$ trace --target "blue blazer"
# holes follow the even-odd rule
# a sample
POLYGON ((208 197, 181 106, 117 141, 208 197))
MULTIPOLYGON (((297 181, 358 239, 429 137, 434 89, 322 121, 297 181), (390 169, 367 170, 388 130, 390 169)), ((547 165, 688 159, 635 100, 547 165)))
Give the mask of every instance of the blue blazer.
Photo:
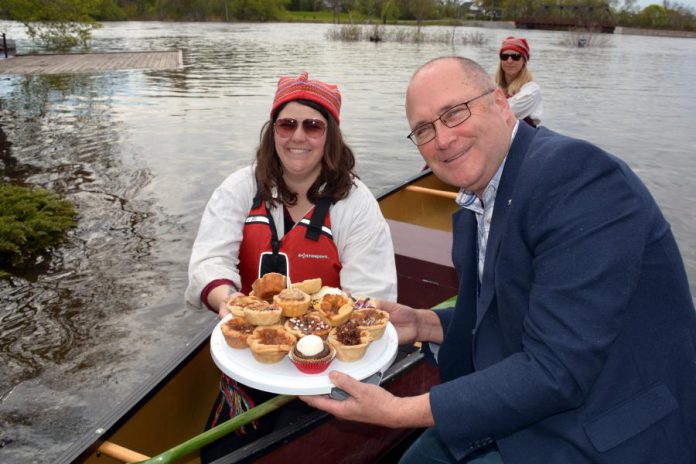
POLYGON ((430 401, 438 433, 458 460, 495 440, 505 464, 669 464, 696 464, 696 316, 683 263, 669 226, 647 189, 625 163, 586 142, 565 137, 544 128, 535 129, 521 122, 505 163, 497 194, 487 246, 484 273, 479 287, 476 266, 476 222, 472 212, 462 209, 453 215, 453 260, 461 283, 456 307, 438 312, 446 335, 437 356, 443 382, 431 390, 430 401))

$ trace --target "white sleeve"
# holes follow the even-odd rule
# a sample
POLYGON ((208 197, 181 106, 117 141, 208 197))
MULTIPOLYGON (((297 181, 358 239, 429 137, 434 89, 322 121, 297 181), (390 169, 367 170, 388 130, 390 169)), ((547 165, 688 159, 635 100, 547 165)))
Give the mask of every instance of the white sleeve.
POLYGON ((528 117, 532 118, 536 124, 539 124, 543 115, 543 111, 541 89, 537 83, 532 81, 523 85, 518 93, 513 96, 508 98, 508 102, 513 113, 517 119, 524 119, 528 117))
POLYGON ((394 252, 389 226, 383 216, 374 195, 370 191, 359 179, 355 179, 356 186, 352 189, 348 197, 332 206, 331 215, 332 231, 342 265, 340 279, 342 288, 353 295, 365 295, 375 298, 396 301, 397 295, 397 283, 394 252))
POLYGON ((211 282, 218 279, 227 279, 233 281, 241 289, 241 281, 238 269, 239 251, 243 235, 244 223, 251 208, 256 189, 253 166, 248 166, 230 175, 214 192, 208 202, 201 220, 197 236, 193 245, 188 269, 189 281, 185 294, 186 301, 198 308, 202 305, 200 298, 202 290, 211 282))

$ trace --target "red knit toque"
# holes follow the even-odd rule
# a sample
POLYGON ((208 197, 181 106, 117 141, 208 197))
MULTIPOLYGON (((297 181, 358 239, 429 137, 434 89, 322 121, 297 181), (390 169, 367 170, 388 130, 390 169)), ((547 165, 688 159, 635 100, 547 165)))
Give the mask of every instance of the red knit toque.
POLYGON ((520 54, 524 57, 525 61, 529 61, 530 57, 530 48, 526 39, 521 37, 517 38, 510 36, 505 39, 502 44, 499 53, 502 53, 506 51, 512 51, 520 54))
POLYGON ((271 111, 271 118, 279 106, 287 102, 300 99, 309 100, 317 103, 325 108, 334 118, 337 124, 341 123, 339 117, 341 102, 341 95, 336 85, 326 83, 316 80, 308 80, 308 74, 305 70, 299 77, 295 78, 284 76, 279 79, 276 92, 271 111))

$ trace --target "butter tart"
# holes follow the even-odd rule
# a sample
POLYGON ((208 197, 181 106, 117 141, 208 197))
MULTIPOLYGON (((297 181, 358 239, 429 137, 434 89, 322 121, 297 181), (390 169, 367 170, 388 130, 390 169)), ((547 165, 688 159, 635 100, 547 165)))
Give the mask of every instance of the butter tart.
POLYGON ((292 317, 299 316, 307 312, 310 304, 310 298, 308 294, 296 288, 289 288, 283 290, 272 298, 274 305, 281 308, 283 317, 292 317))
POLYGON ((253 296, 247 296, 242 295, 229 299, 226 305, 227 309, 236 317, 245 317, 244 308, 247 307, 254 308, 260 310, 267 308, 269 303, 253 296))
POLYGON ((274 325, 258 327, 247 338, 247 343, 254 357, 258 362, 266 364, 276 363, 280 361, 289 353, 296 341, 295 337, 291 334, 285 331, 281 325, 274 325))
POLYGON ((320 290, 315 293, 310 294, 311 302, 312 307, 316 310, 323 296, 330 294, 346 296, 349 296, 339 288, 326 286, 322 286, 320 290))
POLYGON ((274 295, 278 294, 281 291, 286 288, 287 284, 286 277, 279 273, 271 272, 273 273, 268 273, 257 279, 252 283, 253 296, 271 303, 274 295))
POLYGON ((242 349, 247 347, 247 338, 253 331, 257 327, 247 322, 243 317, 233 317, 221 325, 221 331, 228 345, 233 348, 242 349))
POLYGON ((335 327, 345 322, 349 319, 352 312, 353 302, 349 297, 337 294, 325 294, 314 306, 321 318, 330 324, 335 327))
POLYGON ((320 291, 322 287, 322 282, 321 278, 315 278, 313 279, 309 279, 296 283, 290 284, 289 288, 296 288, 310 295, 320 291))
POLYGON ((267 305, 264 307, 256 307, 248 306, 244 308, 244 318, 250 323, 259 326, 267 326, 279 324, 282 312, 279 307, 272 305, 267 305))
POLYGON ((345 362, 353 362, 363 358, 366 352, 370 341, 369 333, 365 330, 360 330, 355 322, 350 321, 331 330, 328 337, 328 341, 336 350, 336 358, 345 362))

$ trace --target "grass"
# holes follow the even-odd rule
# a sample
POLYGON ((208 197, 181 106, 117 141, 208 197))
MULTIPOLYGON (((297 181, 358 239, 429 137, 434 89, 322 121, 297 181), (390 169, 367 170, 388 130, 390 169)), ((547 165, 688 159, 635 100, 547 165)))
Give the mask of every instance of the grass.
POLYGON ((405 27, 386 27, 379 25, 368 25, 344 24, 334 26, 326 32, 327 39, 337 41, 379 41, 405 43, 455 43, 467 45, 482 45, 488 42, 488 37, 478 31, 461 33, 462 29, 453 28, 446 30, 432 31, 425 31, 421 28, 405 27))
MULTIPOLYGON (((334 14, 332 11, 324 10, 322 11, 286 11, 281 20, 289 22, 306 22, 329 23, 334 23, 334 14)), ((339 21, 342 25, 356 20, 361 21, 363 18, 358 19, 348 13, 339 13, 339 21)))

